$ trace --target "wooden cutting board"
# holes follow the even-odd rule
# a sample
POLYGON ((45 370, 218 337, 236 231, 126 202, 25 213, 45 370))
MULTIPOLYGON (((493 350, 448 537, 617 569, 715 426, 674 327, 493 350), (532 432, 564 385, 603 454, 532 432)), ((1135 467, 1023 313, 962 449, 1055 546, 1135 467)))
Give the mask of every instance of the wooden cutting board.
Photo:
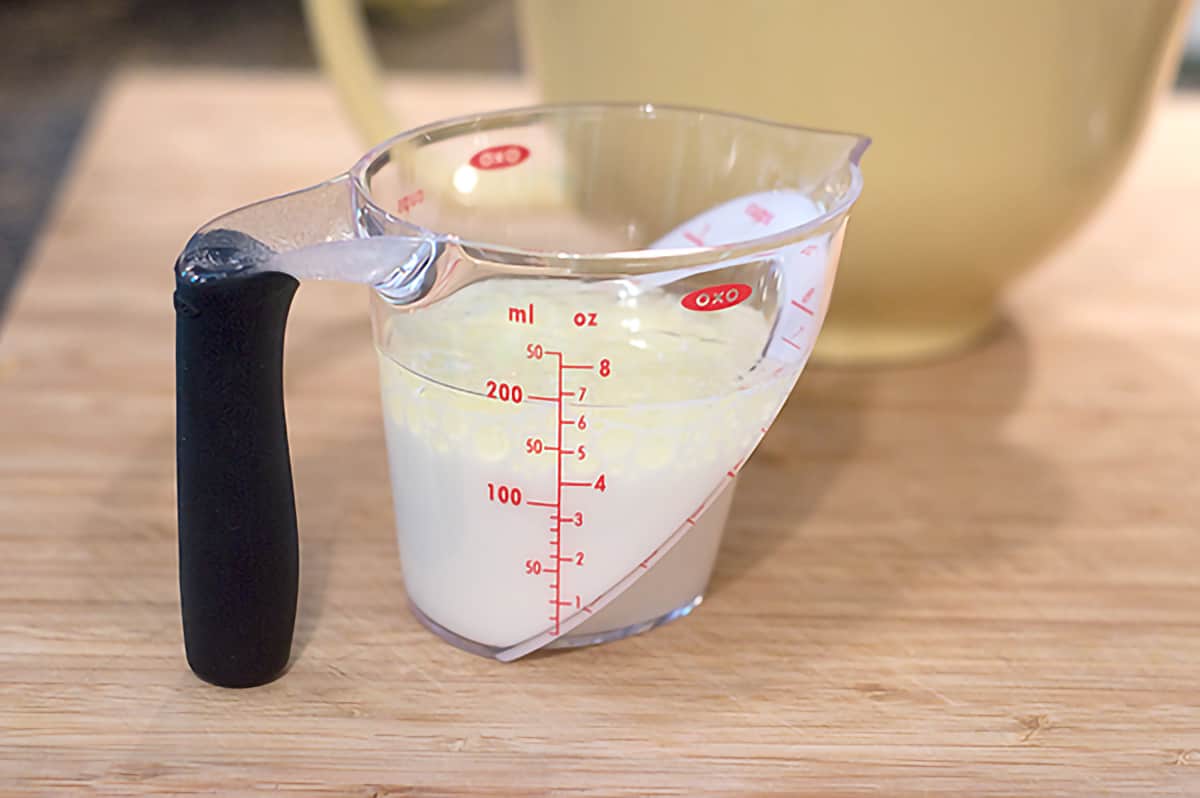
MULTIPOLYGON (((293 310, 286 377, 303 546, 301 614, 292 670, 277 683, 244 692, 214 688, 192 677, 182 657, 176 576, 173 468, 172 261, 194 227, 224 209, 319 180, 349 165, 361 150, 327 87, 312 78, 261 73, 129 72, 113 82, 36 249, 0 340, 0 794, 275 792, 318 795, 628 795, 997 796, 1200 795, 1200 106, 1200 98, 1173 99, 1158 116, 1131 174, 1086 230, 1010 295, 1005 328, 978 350, 933 366, 871 371, 810 371, 746 470, 717 572, 703 607, 690 618, 617 644, 501 665, 454 650, 424 631, 407 612, 397 562, 364 291, 348 285, 305 285, 293 310)), ((526 101, 515 83, 428 76, 397 85, 412 122, 526 101)))

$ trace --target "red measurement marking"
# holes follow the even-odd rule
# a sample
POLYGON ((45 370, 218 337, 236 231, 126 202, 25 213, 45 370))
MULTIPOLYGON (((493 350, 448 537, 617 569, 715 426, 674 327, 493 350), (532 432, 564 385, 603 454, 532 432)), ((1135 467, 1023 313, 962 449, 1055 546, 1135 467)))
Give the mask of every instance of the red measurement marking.
POLYGON ((791 304, 810 316, 815 315, 813 310, 800 302, 792 299, 791 304))
POLYGON ((593 312, 576 312, 573 317, 573 322, 576 327, 594 327, 598 326, 597 318, 597 314, 593 312))
POLYGON ((582 608, 585 613, 591 614, 593 611, 590 607, 586 606, 582 608))
POLYGON ((690 517, 686 519, 686 523, 689 525, 693 525, 694 526, 696 522, 693 518, 690 517))
POLYGON ((525 397, 526 399, 536 401, 543 401, 552 402, 557 401, 555 397, 543 396, 539 396, 530 395, 525 397))
POLYGON ((767 428, 765 427, 760 427, 760 433, 764 434, 767 432, 767 428))
POLYGON ((418 189, 403 196, 398 200, 397 207, 397 212, 402 215, 405 214, 424 201, 425 197, 424 193, 422 189, 418 189))
POLYGON ((701 247, 705 246, 704 238, 711 229, 711 224, 707 223, 700 229, 699 233, 695 233, 691 231, 685 231, 681 234, 685 239, 696 246, 701 247))
POLYGON ((806 246, 801 250, 801 254, 805 256, 809 256, 817 252, 818 248, 816 245, 811 244, 806 246))
POLYGON ((527 307, 508 307, 508 321, 514 323, 534 325, 534 304, 530 303, 527 307))
POLYGON ((496 399, 503 402, 521 403, 524 398, 524 389, 518 384, 510 384, 493 380, 488 380, 486 384, 488 398, 496 399))
POLYGON ((745 207, 745 213, 755 222, 765 225, 769 224, 775 216, 768 210, 752 202, 745 207))
MULTIPOLYGON (((561 523, 563 469, 561 456, 556 458, 556 489, 555 538, 553 544, 553 555, 556 560, 561 556, 561 523)), ((561 352, 552 353, 546 352, 556 357, 557 363, 557 391, 558 397, 556 401, 558 423, 556 427, 556 446, 561 453, 563 442, 562 428, 563 400, 561 395, 563 391, 563 356, 561 352)), ((553 590, 554 594, 554 626, 552 634, 557 637, 560 632, 561 596, 560 580, 556 580, 553 590)))
POLYGON ((646 569, 648 569, 648 564, 647 566, 646 562, 643 562, 639 563, 639 568, 646 569))
MULTIPOLYGON (((564 374, 567 369, 593 369, 591 364, 568 364, 562 351, 546 350, 539 344, 530 344, 526 351, 533 351, 532 359, 542 359, 547 356, 554 358, 557 388, 553 396, 531 396, 526 398, 555 402, 556 407, 557 429, 552 446, 538 438, 542 452, 548 450, 557 451, 555 474, 555 492, 553 501, 526 501, 525 503, 540 507, 549 507, 555 511, 549 516, 552 523, 549 561, 555 564, 555 569, 543 568, 541 572, 558 574, 548 586, 553 592, 549 602, 554 608, 554 614, 547 617, 554 623, 548 634, 555 637, 562 633, 562 607, 573 606, 591 612, 590 608, 582 607, 577 595, 574 602, 563 600, 563 577, 559 563, 570 562, 583 565, 583 555, 566 556, 562 555, 562 532, 565 524, 581 528, 584 522, 582 513, 563 515, 563 489, 567 487, 596 487, 591 481, 564 481, 563 456, 584 454, 583 446, 565 447, 563 427, 573 425, 580 429, 586 429, 585 416, 572 419, 564 418, 565 397, 576 395, 577 391, 564 391, 564 374)), ((605 377, 608 361, 603 360, 601 374, 605 377)))
POLYGON ((732 478, 736 476, 736 472, 732 469, 727 471, 727 476, 732 478))
POLYGON ((520 164, 530 156, 530 149, 520 144, 504 144, 486 148, 476 153, 469 161, 470 165, 481 170, 493 170, 507 168, 520 164))
POLYGON ((798 350, 803 351, 803 346, 797 343, 789 338, 785 337, 781 339, 784 343, 788 344, 798 350))
POLYGON ((802 297, 801 296, 801 301, 807 303, 811 301, 814 295, 815 291, 815 287, 810 287, 802 297))

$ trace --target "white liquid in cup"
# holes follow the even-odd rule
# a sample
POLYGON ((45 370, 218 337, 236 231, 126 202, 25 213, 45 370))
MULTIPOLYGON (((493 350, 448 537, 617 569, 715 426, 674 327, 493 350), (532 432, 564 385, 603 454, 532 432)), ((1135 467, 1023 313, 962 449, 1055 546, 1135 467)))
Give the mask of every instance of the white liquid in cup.
POLYGON ((657 621, 689 612, 703 595, 714 567, 732 501, 736 480, 731 480, 696 519, 695 523, 677 543, 641 577, 608 604, 571 631, 565 644, 569 645, 577 641, 581 644, 607 639, 615 630, 634 630, 657 621))
POLYGON ((619 297, 572 282, 491 281, 469 288, 417 313, 391 315, 382 322, 381 382, 402 565, 409 598, 427 618, 459 638, 500 650, 559 627, 563 636, 599 634, 651 621, 699 597, 711 572, 732 493, 732 475, 750 453, 791 389, 800 368, 762 358, 771 321, 749 305, 700 314, 679 308, 679 298, 663 293, 619 297), (589 613, 590 605, 633 571, 685 523, 692 529, 619 598, 589 613), (532 306, 534 323, 510 322, 509 309, 532 306), (559 485, 557 445, 562 448, 561 530, 555 533, 559 485), (579 313, 597 315, 595 328, 572 323, 579 313), (558 355, 562 351, 562 408, 553 400, 559 388, 558 355), (540 345, 541 358, 527 356, 540 345))
MULTIPOLYGON (((382 322, 381 379, 402 566, 410 600, 427 619, 456 637, 500 652, 552 631, 551 646, 604 640, 689 610, 702 594, 712 571, 731 503, 737 470, 753 450, 790 391, 819 330, 830 285, 825 271, 831 236, 824 234, 777 253, 779 282, 754 289, 779 292, 777 317, 746 303, 703 313, 684 308, 678 295, 575 281, 492 281, 471 286, 417 313, 390 313, 382 322), (662 554, 663 544, 682 527, 684 533, 662 554), (608 592, 623 579, 628 585, 617 595, 608 592)), ((821 209, 801 192, 764 192, 725 202, 665 235, 653 247, 685 249, 766 235, 815 217, 821 209)))

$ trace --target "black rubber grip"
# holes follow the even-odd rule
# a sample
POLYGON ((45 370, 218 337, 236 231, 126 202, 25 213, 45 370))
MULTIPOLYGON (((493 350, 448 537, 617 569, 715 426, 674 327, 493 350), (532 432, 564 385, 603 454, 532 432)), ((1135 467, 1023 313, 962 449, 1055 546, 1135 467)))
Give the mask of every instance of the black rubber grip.
POLYGON ((285 324, 298 281, 281 273, 259 273, 245 276, 235 274, 195 282, 178 275, 174 299, 176 311, 177 462, 180 586, 185 647, 189 665, 200 678, 223 687, 248 687, 270 682, 286 670, 296 614, 299 558, 296 515, 283 402, 282 367, 285 324))

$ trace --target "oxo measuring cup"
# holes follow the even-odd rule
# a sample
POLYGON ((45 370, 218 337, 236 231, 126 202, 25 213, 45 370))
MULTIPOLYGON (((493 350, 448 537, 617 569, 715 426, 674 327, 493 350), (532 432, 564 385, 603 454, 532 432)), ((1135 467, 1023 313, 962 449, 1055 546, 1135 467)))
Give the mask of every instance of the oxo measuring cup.
POLYGON ((546 646, 580 645, 623 637, 687 613, 699 603, 711 572, 739 470, 775 417, 809 355, 826 308, 849 210, 862 188, 858 164, 866 139, 708 112, 646 105, 582 105, 533 108, 456 119, 416 129, 380 144, 347 172, 318 185, 233 211, 199 229, 176 264, 177 356, 177 443, 181 593, 187 660, 198 675, 219 685, 252 685, 275 679, 287 664, 295 615, 299 553, 281 382, 284 324, 299 279, 340 279, 368 284, 402 570, 411 606, 424 625, 459 647, 506 662, 546 646))

